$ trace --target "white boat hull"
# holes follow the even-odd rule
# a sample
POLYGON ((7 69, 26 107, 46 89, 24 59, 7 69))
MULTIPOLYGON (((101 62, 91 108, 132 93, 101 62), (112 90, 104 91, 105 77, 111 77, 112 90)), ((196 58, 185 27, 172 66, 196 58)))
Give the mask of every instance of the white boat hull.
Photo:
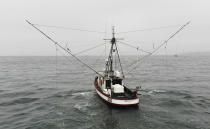
POLYGON ((95 86, 97 94, 101 97, 99 98, 101 98, 105 101, 113 105, 124 106, 130 106, 139 104, 139 98, 138 97, 133 99, 115 99, 111 98, 108 94, 103 93, 96 88, 98 87, 95 86))

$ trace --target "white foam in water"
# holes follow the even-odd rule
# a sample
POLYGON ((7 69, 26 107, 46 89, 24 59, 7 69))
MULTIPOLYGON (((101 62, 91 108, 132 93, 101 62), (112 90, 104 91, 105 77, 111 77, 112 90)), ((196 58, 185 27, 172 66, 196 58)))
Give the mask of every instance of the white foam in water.
POLYGON ((79 110, 83 107, 79 104, 75 104, 74 107, 75 108, 79 110))
POLYGON ((71 95, 76 96, 82 96, 80 95, 84 96, 88 96, 92 93, 90 92, 81 92, 77 93, 74 93, 71 95))
MULTIPOLYGON (((143 87, 143 91, 139 91, 140 94, 146 94, 150 96, 140 96, 140 101, 139 108, 119 108, 107 106, 96 95, 93 84, 86 84, 94 80, 89 81, 85 74, 72 74, 69 76, 66 74, 59 74, 58 79, 58 87, 62 86, 62 92, 53 87, 55 86, 54 76, 50 76, 55 68, 55 57, 0 57, 0 66, 5 68, 7 72, 0 68, 1 87, 0 96, 0 128, 4 129, 25 128, 106 128, 160 128, 172 128, 176 129, 200 128, 206 129, 210 127, 209 119, 210 119, 209 111, 210 91, 209 82, 210 72, 210 56, 197 56, 180 56, 176 58, 168 56, 168 64, 172 66, 166 68, 164 63, 161 60, 164 56, 155 56, 148 59, 148 63, 142 64, 143 76, 140 71, 135 73, 138 78, 130 82, 134 85, 138 85, 138 79, 144 80, 143 87), (66 80, 75 80, 72 82, 66 83, 66 80), (22 99, 20 98, 40 98, 38 99, 22 99), (186 77, 191 77, 191 80, 185 80, 186 77), (153 67, 147 67, 152 64, 156 65, 153 67), (59 118, 55 120, 55 114, 59 118), (177 81, 171 82, 172 79, 177 81), (184 97, 188 95, 192 97, 184 97)), ((59 57, 61 72, 71 71, 84 72, 78 65, 66 63, 66 60, 59 57)), ((95 63, 95 57, 87 57, 87 64, 95 63)), ((131 57, 124 57, 124 59, 132 62, 131 57)), ((103 65, 103 62, 99 63, 103 65)))
POLYGON ((89 104, 88 102, 85 103, 78 103, 74 105, 74 109, 75 108, 81 111, 82 109, 84 112, 84 109, 85 111, 87 106, 88 108, 89 104))
POLYGON ((159 90, 155 89, 153 90, 152 90, 148 92, 149 94, 158 93, 165 93, 167 91, 163 90, 159 90))

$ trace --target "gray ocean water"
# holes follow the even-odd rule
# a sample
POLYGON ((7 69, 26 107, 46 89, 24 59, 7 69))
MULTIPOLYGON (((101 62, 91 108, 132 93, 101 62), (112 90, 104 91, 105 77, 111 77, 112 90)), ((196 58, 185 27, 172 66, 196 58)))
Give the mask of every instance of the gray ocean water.
MULTIPOLYGON (((202 56, 182 55, 177 57, 171 56, 154 56, 139 65, 139 66, 131 75, 127 75, 125 82, 131 88, 141 85, 142 89, 140 99, 140 103, 138 107, 134 107, 120 108, 112 107, 103 102, 97 95, 93 87, 94 73, 79 64, 72 59, 67 60, 65 57, 58 57, 57 62, 55 57, 0 57, 0 128, 3 129, 210 129, 210 56, 202 56)), ((98 60, 98 57, 88 56, 81 58, 96 69, 101 70, 104 65, 102 60, 98 60)), ((127 65, 133 61, 136 57, 125 56, 122 60, 126 63, 123 64, 126 74, 127 65)))

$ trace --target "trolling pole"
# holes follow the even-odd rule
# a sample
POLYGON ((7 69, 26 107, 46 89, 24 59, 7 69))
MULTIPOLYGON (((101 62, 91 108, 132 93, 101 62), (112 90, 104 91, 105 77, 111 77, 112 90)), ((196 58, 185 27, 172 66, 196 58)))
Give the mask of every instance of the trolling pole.
POLYGON ((87 64, 85 63, 73 54, 68 50, 67 50, 63 47, 57 42, 51 38, 46 34, 38 28, 33 24, 31 23, 27 20, 26 21, 27 23, 33 27, 38 31, 41 33, 47 38, 51 41, 56 45, 62 49, 73 57, 79 62, 85 66, 93 71, 97 74, 101 76, 103 75, 100 74, 94 69, 87 64))
MULTIPOLYGON (((187 23, 180 27, 182 28, 179 29, 166 40, 154 50, 150 53, 147 55, 146 55, 140 59, 136 61, 136 62, 131 64, 129 67, 133 66, 134 64, 138 63, 138 61, 145 59, 147 57, 151 56, 152 55, 164 45, 168 43, 168 41, 174 37, 176 35, 188 25, 190 24, 190 21, 187 22, 187 23)), ((134 70, 138 65, 137 64, 134 68, 127 72, 127 74, 134 70)))

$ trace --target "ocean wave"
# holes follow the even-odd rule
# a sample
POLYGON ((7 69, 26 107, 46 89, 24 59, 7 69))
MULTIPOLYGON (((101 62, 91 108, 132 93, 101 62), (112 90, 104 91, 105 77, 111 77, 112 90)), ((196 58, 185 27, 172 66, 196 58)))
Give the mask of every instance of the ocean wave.
POLYGON ((78 103, 74 105, 74 108, 80 111, 84 111, 88 109, 86 108, 90 106, 90 103, 88 102, 81 102, 83 103, 78 103))
POLYGON ((184 108, 189 107, 193 107, 192 103, 187 101, 182 100, 170 99, 166 99, 164 100, 160 100, 158 104, 157 105, 161 107, 171 107, 175 108, 180 107, 186 107, 184 108))
POLYGON ((27 96, 35 94, 35 92, 29 91, 21 91, 19 92, 8 92, 1 95, 1 97, 10 97, 8 98, 13 97, 21 97, 19 96, 23 97, 21 96, 27 96))
POLYGON ((149 94, 158 93, 166 93, 168 91, 164 90, 161 90, 156 89, 148 91, 149 94))
POLYGON ((9 101, 1 103, 0 102, 0 106, 6 106, 20 104, 32 103, 33 102, 39 100, 39 98, 18 98, 20 99, 16 99, 8 102, 9 101))

